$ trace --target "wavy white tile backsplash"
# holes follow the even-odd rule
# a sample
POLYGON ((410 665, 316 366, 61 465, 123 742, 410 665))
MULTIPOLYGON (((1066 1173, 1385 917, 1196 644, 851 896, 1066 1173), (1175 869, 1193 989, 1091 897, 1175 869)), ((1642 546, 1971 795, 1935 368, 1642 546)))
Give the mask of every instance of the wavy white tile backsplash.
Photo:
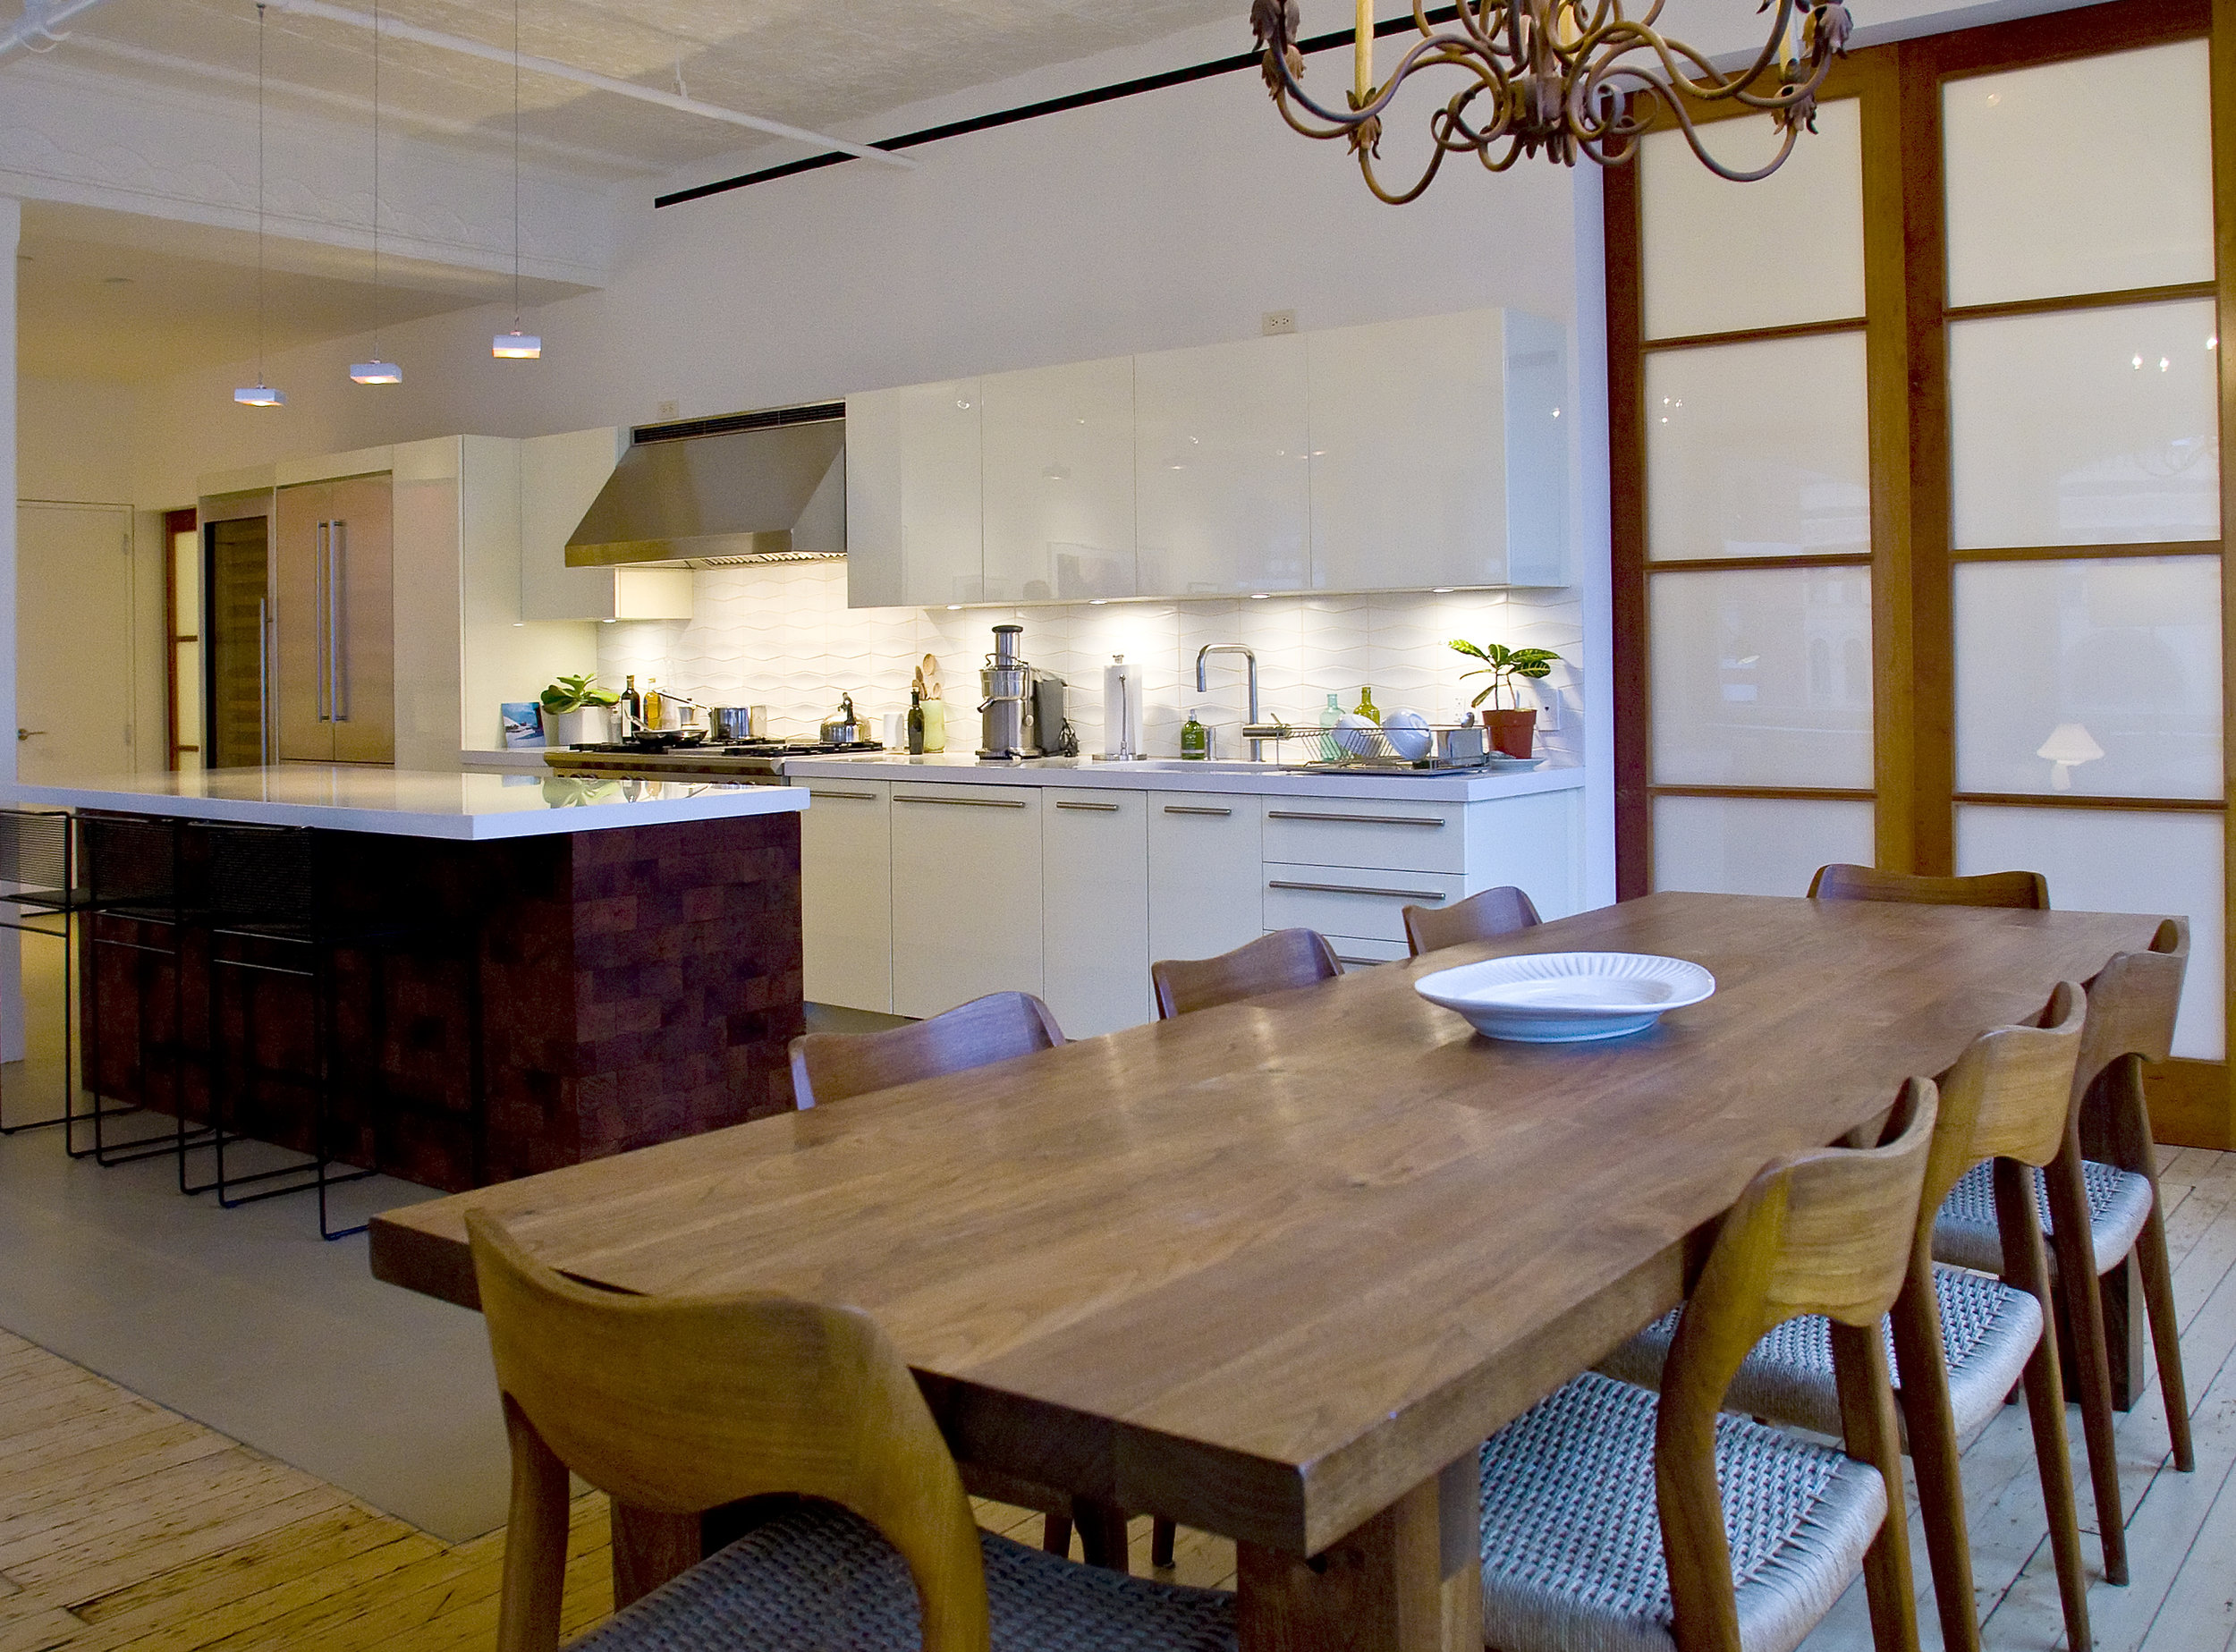
POLYGON ((599 678, 614 686, 631 673, 713 704, 767 704, 778 733, 811 734, 844 690, 873 721, 906 707, 911 672, 927 652, 938 659, 952 724, 951 750, 976 744, 978 671, 991 646, 991 626, 1011 618, 1024 625, 1023 651, 1029 663, 1064 676, 1082 751, 1101 750, 1103 668, 1115 653, 1146 665, 1145 721, 1151 755, 1173 755, 1188 710, 1199 706, 1221 756, 1241 756, 1244 693, 1240 660, 1214 656, 1207 692, 1194 689, 1194 656, 1204 643, 1241 642, 1257 652, 1263 709, 1314 726, 1331 690, 1347 709, 1368 684, 1384 712, 1408 707, 1448 721, 1481 685, 1460 681, 1468 662, 1445 646, 1454 637, 1554 648, 1565 660, 1541 686, 1560 695, 1559 727, 1540 735, 1540 750, 1571 761, 1581 759, 1581 600, 1575 589, 1228 598, 947 610, 848 609, 843 562, 707 569, 695 574, 695 618, 689 622, 625 622, 600 627, 599 678))

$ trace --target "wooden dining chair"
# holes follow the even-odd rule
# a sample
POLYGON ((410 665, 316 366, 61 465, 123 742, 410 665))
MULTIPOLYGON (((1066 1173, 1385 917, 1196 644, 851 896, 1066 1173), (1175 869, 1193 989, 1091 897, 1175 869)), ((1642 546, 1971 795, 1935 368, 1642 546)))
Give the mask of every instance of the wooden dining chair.
MULTIPOLYGON (((2031 1024, 2000 1028, 1977 1038, 1938 1081, 1939 1110, 1902 1292, 1893 1308, 1892 1328, 1907 1448, 1912 1455, 1944 1646, 1953 1652, 1978 1652, 1981 1645, 1959 1461, 1961 1444, 2000 1411, 2004 1398, 2023 1378, 2070 1647, 2091 1644, 2060 1369, 2049 1327, 2048 1264, 2028 1187, 2037 1166, 2052 1161, 2063 1148, 2069 1094, 2089 1010, 2083 989, 2065 982, 2031 1024), (2001 1277, 1932 1262, 1934 1224, 1944 1197, 1977 1166, 2009 1189, 1999 1200, 2011 1217, 2012 1266, 2001 1277)), ((1723 1400, 1728 1411, 1829 1434, 1840 1432, 1841 1408, 1827 1320, 1808 1315, 1784 1323, 1748 1354, 1723 1400)), ((1603 1373, 1651 1387, 1659 1385, 1677 1323, 1673 1315, 1645 1331, 1597 1368, 1603 1373)))
MULTIPOLYGON (((2088 985, 2088 1016, 2071 1089, 2062 1152, 2034 1180, 2035 1219, 2052 1239, 2058 1309, 2066 1323, 2075 1370, 2071 1383, 2081 1408, 2107 1579, 2118 1584, 2128 1580, 2124 1514, 2113 1417, 2116 1399, 2102 1285, 2076 1284, 2115 1275, 2123 1367, 2129 1304, 2121 1290, 2130 1254, 2140 1276, 2175 1466, 2182 1472, 2194 1470, 2195 1456, 2153 1141, 2142 1083, 2143 1063, 2167 1059, 2189 955, 2187 921, 2172 918, 2161 923, 2147 951, 2116 954, 2088 985)), ((1993 1190, 1977 1172, 1960 1182, 1940 1209, 1932 1241, 1935 1257, 1958 1266, 1995 1270, 2012 1247, 1992 1219, 1993 1190)))
POLYGON ((1326 940, 1315 931, 1297 927, 1271 933, 1216 957, 1196 961, 1164 961, 1152 963, 1151 973, 1158 1016, 1162 1020, 1275 991, 1310 985, 1336 977, 1342 968, 1326 940))
POLYGON ((1410 953, 1413 956, 1472 941, 1491 939, 1512 934, 1537 925, 1542 921, 1528 894, 1517 886, 1502 886, 1485 890, 1448 907, 1406 906, 1402 911, 1410 953))
POLYGON ((775 1493, 816 1499, 771 1519, 631 1604, 571 1647, 570 1652, 764 1647, 907 1645, 919 1633, 925 1652, 986 1652, 991 1647, 1124 1646, 1190 1651, 1233 1644, 1232 1596, 1084 1569, 977 1529, 955 1463, 910 1371, 879 1326, 862 1311, 766 1295, 639 1297, 581 1286, 538 1263, 492 1215, 476 1210, 466 1219, 511 1447, 512 1477, 497 1633, 498 1652, 553 1652, 559 1643, 571 1472, 633 1508, 682 1516, 775 1493))
POLYGON ((1790 1652, 1860 1571, 1878 1652, 1913 1652, 1918 1644, 1897 1434, 1881 1321, 1902 1288, 1918 1228, 1918 1207, 1937 1106, 1934 1084, 1912 1079, 1898 1095, 1885 1143, 1872 1149, 1826 1148, 1774 1160, 1753 1178, 1726 1216, 1677 1326, 1660 1394, 1588 1371, 1494 1436, 1481 1451, 1484 1640, 1502 1652, 1568 1652, 1577 1648, 1675 1646, 1684 1652, 1790 1652), (1727 1385, 1763 1335, 1799 1314, 1825 1314, 1841 1400, 1842 1448, 1824 1446, 1749 1419, 1718 1417, 1727 1385))
POLYGON ((1810 898, 2049 910, 2050 902, 2046 881, 2040 874, 2028 871, 2011 871, 1961 877, 1940 877, 1888 872, 1852 864, 1834 863, 1819 868, 1808 892, 1810 898))
MULTIPOLYGON (((803 1109, 1054 1047, 1067 1042, 1052 1012, 1040 998, 1020 990, 990 994, 921 1021, 863 1034, 815 1033, 794 1038, 790 1047, 796 1105, 803 1109)), ((1091 1563, 1126 1571, 1128 1563, 1123 1512, 1073 1498, 1060 1489, 969 1464, 964 1470, 969 1491, 1042 1514, 1044 1548, 1052 1555, 1069 1555, 1075 1525, 1080 1529, 1083 1556, 1091 1563)))
POLYGON ((1054 1047, 1066 1041, 1051 1012, 1038 996, 1017 990, 990 994, 918 1022, 864 1034, 810 1033, 795 1038, 789 1046, 797 1106, 802 1109, 1054 1047))

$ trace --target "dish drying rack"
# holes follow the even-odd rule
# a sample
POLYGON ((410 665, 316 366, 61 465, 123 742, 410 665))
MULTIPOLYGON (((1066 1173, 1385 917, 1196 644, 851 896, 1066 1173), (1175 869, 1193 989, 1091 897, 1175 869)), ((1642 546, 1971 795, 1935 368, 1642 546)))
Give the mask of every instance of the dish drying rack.
POLYGON ((1415 737, 1405 743, 1416 746, 1419 735, 1426 734, 1430 741, 1425 755, 1410 757, 1393 741, 1390 731, 1373 725, 1311 729, 1276 723, 1268 726, 1266 737, 1277 741, 1301 743, 1311 755, 1303 761, 1284 763, 1284 767, 1316 773, 1386 774, 1422 775, 1533 767, 1543 759, 1514 758, 1488 749, 1487 731, 1479 724, 1439 724, 1400 732, 1415 737))

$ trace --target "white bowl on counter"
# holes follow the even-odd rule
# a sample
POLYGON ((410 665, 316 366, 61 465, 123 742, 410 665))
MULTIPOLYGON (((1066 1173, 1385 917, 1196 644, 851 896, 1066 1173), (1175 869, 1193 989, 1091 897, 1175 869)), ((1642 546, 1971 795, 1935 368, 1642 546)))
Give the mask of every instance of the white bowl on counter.
POLYGON ((1717 986, 1712 972, 1689 961, 1659 955, 1621 953, 1571 952, 1528 954, 1492 959, 1431 973, 1413 984, 1421 997, 1458 1013, 1486 1037, 1523 1042, 1593 1042, 1629 1036, 1653 1026, 1662 1014, 1707 1000, 1717 986))
POLYGON ((1384 716, 1381 726, 1392 750, 1400 758, 1410 762, 1417 762, 1427 757, 1434 744, 1434 734, 1427 717, 1420 712, 1409 708, 1398 708, 1384 716))

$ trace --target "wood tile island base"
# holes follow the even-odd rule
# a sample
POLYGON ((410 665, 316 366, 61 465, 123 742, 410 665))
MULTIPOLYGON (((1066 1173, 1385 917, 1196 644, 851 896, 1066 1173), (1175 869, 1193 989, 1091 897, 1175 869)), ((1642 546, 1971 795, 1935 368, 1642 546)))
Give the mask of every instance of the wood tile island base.
MULTIPOLYGON (((220 792, 215 798, 131 796, 89 788, 21 788, 28 800, 80 806, 91 887, 104 886, 105 821, 143 826, 149 816, 313 826, 321 922, 338 934, 403 930, 390 945, 337 949, 334 963, 329 1149, 342 1158, 452 1191, 529 1174, 791 1109, 787 1043, 801 1030, 799 793, 784 788, 611 784, 611 796, 494 775, 418 776, 456 801, 453 809, 367 807, 368 790, 402 791, 414 776, 315 769, 161 776, 220 792), (484 1127, 474 1129, 473 987, 479 985, 484 1127), (320 776, 335 802, 299 801, 307 775, 320 776), (276 798, 242 799, 258 774, 276 798)), ((145 926, 120 914, 95 914, 80 950, 81 1021, 89 1078, 106 1097, 206 1120, 213 1037, 234 1130, 298 1149, 309 1147, 312 997, 302 977, 224 969, 213 1018, 209 936, 191 920, 202 852, 191 831, 180 836, 183 980, 175 982, 167 932, 156 951, 132 948, 145 926)), ((299 968, 302 946, 228 938, 224 956, 299 968)))

